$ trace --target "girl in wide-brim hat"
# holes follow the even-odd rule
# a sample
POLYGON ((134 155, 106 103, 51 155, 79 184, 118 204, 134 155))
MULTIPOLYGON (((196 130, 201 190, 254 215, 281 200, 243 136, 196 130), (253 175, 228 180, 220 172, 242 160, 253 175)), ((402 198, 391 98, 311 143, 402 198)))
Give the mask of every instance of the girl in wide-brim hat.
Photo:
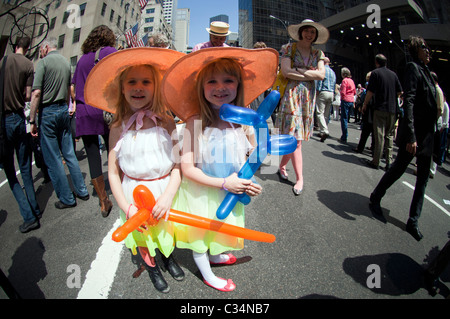
POLYGON ((85 95, 87 103, 103 110, 114 113, 114 119, 110 132, 110 148, 108 156, 108 175, 110 187, 120 209, 120 216, 123 223, 138 211, 133 196, 134 189, 139 185, 147 186, 157 200, 152 212, 154 217, 160 220, 157 225, 134 231, 126 237, 125 244, 135 254, 139 252, 145 262, 154 286, 159 292, 169 292, 169 287, 161 273, 155 259, 157 249, 161 252, 161 256, 166 268, 175 279, 180 280, 184 279, 184 273, 172 257, 175 244, 173 223, 162 218, 169 212, 172 202, 181 180, 179 164, 172 135, 176 130, 174 122, 161 98, 161 81, 164 74, 171 65, 185 54, 163 48, 137 48, 123 50, 109 55, 101 60, 90 73, 85 86, 85 95))
MULTIPOLYGON (((246 193, 252 197, 261 193, 262 187, 253 181, 238 178, 237 173, 245 162, 247 153, 252 147, 247 136, 242 127, 221 120, 219 116, 220 107, 225 103, 245 107, 274 83, 278 61, 278 54, 274 49, 211 48, 197 51, 177 61, 165 75, 162 88, 164 98, 170 108, 177 116, 186 121, 181 165, 183 179, 173 208, 193 214, 217 220, 216 212, 228 191, 237 194, 246 193)), ((243 239, 212 231, 176 224, 176 247, 192 249, 194 260, 200 271, 206 284, 221 291, 233 291, 236 286, 232 280, 219 278, 212 271, 210 264, 230 265, 236 262, 236 256, 225 252, 243 249, 243 239)), ((239 202, 223 222, 242 227, 244 226, 244 206, 239 202)))

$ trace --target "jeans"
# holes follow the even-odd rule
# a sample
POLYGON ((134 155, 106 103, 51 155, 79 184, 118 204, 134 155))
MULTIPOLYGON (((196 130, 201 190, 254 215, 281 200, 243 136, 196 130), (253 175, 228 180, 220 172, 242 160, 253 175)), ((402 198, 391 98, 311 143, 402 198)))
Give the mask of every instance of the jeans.
POLYGON ((32 175, 31 158, 32 154, 29 142, 29 138, 26 132, 25 117, 23 114, 14 113, 5 117, 6 144, 4 168, 10 187, 19 206, 19 209, 25 223, 32 222, 37 218, 35 217, 41 213, 37 202, 32 175), (21 175, 24 186, 25 195, 16 175, 16 171, 14 161, 14 152, 15 152, 21 175))
MULTIPOLYGON (((425 194, 425 190, 427 185, 430 173, 431 156, 425 156, 421 155, 417 157, 417 177, 412 200, 410 205, 409 218, 408 222, 414 226, 418 226, 418 221, 421 214, 425 194)), ((373 192, 370 199, 376 202, 380 202, 382 198, 386 193, 387 190, 403 175, 412 159, 415 157, 410 153, 406 151, 406 146, 399 146, 397 157, 391 167, 383 176, 373 192)))
POLYGON ((67 104, 54 104, 41 109, 39 120, 39 133, 44 160, 48 168, 48 172, 57 196, 61 202, 67 205, 72 205, 76 203, 75 198, 69 184, 62 161, 61 152, 69 170, 73 185, 77 194, 81 196, 87 196, 88 192, 73 147, 69 114, 67 104))
POLYGON ((348 135, 348 121, 350 113, 349 114, 350 111, 353 107, 353 102, 349 102, 341 101, 341 108, 340 106, 341 112, 341 125, 342 135, 340 139, 345 142, 347 141, 348 135))

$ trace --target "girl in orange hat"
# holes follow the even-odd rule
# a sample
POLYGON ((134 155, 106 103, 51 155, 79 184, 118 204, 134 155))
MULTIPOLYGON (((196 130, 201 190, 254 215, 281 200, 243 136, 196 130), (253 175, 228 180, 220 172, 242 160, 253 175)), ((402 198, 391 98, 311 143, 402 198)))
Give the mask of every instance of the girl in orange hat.
POLYGON ((146 264, 153 284, 158 291, 168 292, 169 288, 155 261, 156 251, 160 250, 165 267, 176 280, 183 280, 185 274, 173 258, 172 253, 175 245, 173 223, 165 220, 181 181, 179 162, 179 153, 171 135, 176 129, 173 119, 162 101, 160 88, 163 72, 174 62, 184 54, 165 49, 147 48, 123 50, 108 56, 100 61, 90 74, 86 86, 86 95, 90 104, 115 113, 110 132, 110 151, 108 159, 108 176, 112 192, 121 210, 121 216, 123 223, 138 211, 133 198, 133 191, 137 185, 146 185, 157 199, 152 212, 154 217, 161 220, 156 226, 133 231, 125 240, 125 244, 135 254, 139 252, 146 264), (102 94, 95 94, 95 85, 101 85, 97 89, 102 94))
MULTIPOLYGON (((238 194, 246 193, 251 196, 258 196, 262 190, 261 186, 250 180, 238 178, 237 173, 246 161, 246 154, 252 147, 246 134, 242 127, 222 120, 219 115, 220 107, 224 104, 231 104, 244 107, 273 84, 278 58, 276 51, 269 49, 259 51, 231 48, 211 49, 200 50, 177 61, 164 77, 163 86, 163 93, 172 111, 187 122, 183 137, 183 147, 181 165, 183 180, 174 204, 175 209, 217 220, 216 212, 227 192, 238 194), (258 69, 267 71, 267 77, 261 80, 258 69)), ((218 277, 212 272, 211 265, 230 265, 236 262, 236 257, 226 251, 243 250, 244 239, 212 231, 204 230, 184 225, 176 224, 176 244, 178 248, 185 248, 193 250, 193 256, 206 284, 220 291, 233 291, 236 286, 232 280, 218 277)), ((244 228, 244 206, 239 202, 223 222, 244 228)))

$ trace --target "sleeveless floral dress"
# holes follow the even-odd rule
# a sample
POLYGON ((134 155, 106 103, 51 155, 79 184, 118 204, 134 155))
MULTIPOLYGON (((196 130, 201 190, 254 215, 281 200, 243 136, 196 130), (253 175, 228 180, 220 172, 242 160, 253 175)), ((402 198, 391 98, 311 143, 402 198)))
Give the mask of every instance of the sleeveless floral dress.
MULTIPOLYGON (((308 140, 313 132, 314 112, 316 100, 316 88, 315 81, 298 81, 289 79, 284 95, 281 99, 279 111, 276 118, 274 126, 280 130, 279 134, 287 134, 295 136, 297 140, 308 140)), ((295 49, 293 60, 294 67, 316 69, 319 61, 325 59, 322 50, 312 49, 306 64, 300 53, 295 49)), ((291 44, 282 47, 282 57, 286 57, 291 59, 291 50, 293 45, 291 44)))

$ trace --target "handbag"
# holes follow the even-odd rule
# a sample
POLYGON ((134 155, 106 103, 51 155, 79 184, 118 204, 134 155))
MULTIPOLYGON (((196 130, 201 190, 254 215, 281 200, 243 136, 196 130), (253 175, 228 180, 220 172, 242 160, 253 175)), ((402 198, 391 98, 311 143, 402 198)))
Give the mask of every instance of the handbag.
POLYGON ((5 71, 7 56, 5 56, 3 60, 2 68, 0 70, 0 163, 2 166, 4 162, 4 158, 6 154, 6 134, 4 124, 4 114, 3 116, 4 110, 4 83, 5 71))
MULTIPOLYGON (((112 123, 114 115, 115 114, 105 111, 103 111, 103 119, 106 125, 108 126, 112 123)), ((94 66, 99 62, 100 58, 99 59, 100 51, 104 48, 102 47, 97 50, 95 55, 94 66)))
MULTIPOLYGON (((276 90, 280 92, 281 97, 283 97, 289 80, 285 78, 280 69, 277 74, 277 76, 274 84, 272 88, 272 90, 276 90)), ((296 43, 293 43, 291 50, 290 59, 291 57, 291 69, 293 66, 293 58, 295 53, 296 47, 296 43)))

